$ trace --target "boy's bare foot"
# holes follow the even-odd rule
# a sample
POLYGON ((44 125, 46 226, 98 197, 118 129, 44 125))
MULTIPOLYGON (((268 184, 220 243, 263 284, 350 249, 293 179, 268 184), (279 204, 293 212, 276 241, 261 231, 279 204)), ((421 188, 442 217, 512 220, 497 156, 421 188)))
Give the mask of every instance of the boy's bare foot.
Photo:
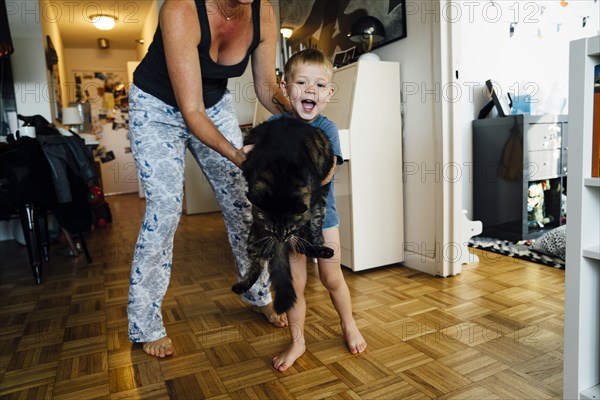
POLYGON ((166 356, 171 356, 174 352, 171 339, 166 336, 162 338, 155 341, 143 343, 143 349, 147 354, 161 358, 168 357, 166 356))
POLYGON ((274 368, 282 372, 286 371, 298 358, 304 354, 306 347, 304 342, 293 342, 282 354, 276 355, 273 359, 273 364, 274 368))
POLYGON ((349 324, 343 324, 342 328, 349 350, 353 354, 358 354, 363 352, 367 349, 367 344, 354 321, 349 324))
POLYGON ((262 314, 266 317, 268 321, 276 327, 280 328, 284 327, 288 325, 287 317, 286 314, 278 314, 274 311, 272 303, 270 303, 264 306, 252 306, 254 311, 262 314))

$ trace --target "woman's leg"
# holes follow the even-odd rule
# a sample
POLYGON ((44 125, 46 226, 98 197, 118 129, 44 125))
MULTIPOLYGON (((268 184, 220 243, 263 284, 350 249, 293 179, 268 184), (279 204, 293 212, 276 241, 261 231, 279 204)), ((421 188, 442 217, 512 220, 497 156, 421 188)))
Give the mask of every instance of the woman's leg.
POLYGON ((273 364, 274 368, 282 372, 288 369, 305 352, 306 348, 304 334, 304 330, 306 311, 306 303, 304 293, 307 280, 307 271, 306 256, 299 254, 293 250, 290 254, 290 265, 293 281, 293 285, 297 298, 292 308, 286 313, 289 321, 290 338, 291 342, 287 349, 273 358, 273 364))
MULTIPOLYGON (((246 198, 247 186, 241 170, 227 159, 203 144, 195 138, 191 138, 189 148, 210 182, 221 208, 224 218, 230 243, 235 259, 238 278, 244 275, 250 264, 246 247, 250 226, 252 222, 251 205, 246 198)), ((219 103, 207 110, 208 115, 223 135, 237 148, 242 148, 243 141, 237 118, 231 102, 231 96, 227 93, 219 103)), ((285 315, 279 316, 273 311, 268 274, 265 270, 250 290, 242 295, 243 300, 254 306, 256 310, 264 314, 275 327, 282 327, 286 325, 285 315)))
POLYGON ((320 279, 323 284, 328 290, 333 304, 340 318, 341 326, 349 349, 352 354, 357 354, 363 352, 367 346, 366 342, 359 330, 353 317, 350 293, 344 278, 340 262, 341 259, 340 248, 339 228, 330 228, 323 230, 325 244, 334 249, 334 256, 329 259, 318 259, 318 264, 320 279))
POLYGON ((134 86, 130 93, 130 141, 138 172, 146 197, 146 209, 134 252, 131 271, 128 308, 129 330, 129 337, 132 342, 143 342, 145 351, 152 355, 163 357, 173 353, 171 342, 166 336, 161 313, 161 305, 169 283, 172 263, 173 239, 181 215, 183 191, 184 152, 188 137, 185 127, 172 118, 173 108, 153 97, 144 93, 134 86))

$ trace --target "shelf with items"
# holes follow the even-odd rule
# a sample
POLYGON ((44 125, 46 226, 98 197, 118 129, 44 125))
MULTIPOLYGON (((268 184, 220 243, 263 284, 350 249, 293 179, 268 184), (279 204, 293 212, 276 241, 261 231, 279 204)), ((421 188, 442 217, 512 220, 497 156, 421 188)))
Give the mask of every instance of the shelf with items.
POLYGON ((546 115, 540 116, 515 115, 504 117, 473 120, 474 202, 474 219, 483 222, 483 236, 514 241, 533 239, 565 223, 566 214, 565 205, 565 192, 567 177, 567 148, 568 124, 566 115, 546 115))
POLYGON ((594 87, 594 67, 600 63, 600 36, 572 41, 570 47, 569 82, 569 184, 566 264, 565 279, 564 360, 563 379, 564 384, 563 397, 571 399, 586 398, 586 391, 600 383, 600 317, 598 311, 600 304, 600 232, 597 221, 600 220, 600 178, 592 178, 592 158, 594 87))

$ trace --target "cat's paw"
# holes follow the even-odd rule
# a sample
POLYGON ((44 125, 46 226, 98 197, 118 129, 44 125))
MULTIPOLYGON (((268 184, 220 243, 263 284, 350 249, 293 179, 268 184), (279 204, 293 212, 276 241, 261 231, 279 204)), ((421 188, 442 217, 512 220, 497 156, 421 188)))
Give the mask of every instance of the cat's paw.
POLYGON ((322 258, 327 259, 332 258, 334 254, 334 250, 328 247, 322 247, 317 249, 318 257, 318 258, 322 258))
POLYGON ((248 289, 241 283, 239 282, 233 285, 232 284, 231 290, 236 293, 239 294, 241 294, 247 291, 248 289))
POLYGON ((322 258, 327 259, 332 258, 334 254, 334 250, 329 247, 325 246, 312 246, 302 249, 302 251, 298 250, 297 249, 298 253, 304 254, 308 257, 317 258, 322 258))

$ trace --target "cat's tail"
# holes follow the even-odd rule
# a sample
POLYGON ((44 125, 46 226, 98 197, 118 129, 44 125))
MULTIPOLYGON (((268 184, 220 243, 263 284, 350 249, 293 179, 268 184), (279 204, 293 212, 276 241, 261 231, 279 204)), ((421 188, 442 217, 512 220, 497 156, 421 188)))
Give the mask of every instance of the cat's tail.
POLYGON ((279 314, 286 312, 293 306, 296 300, 296 294, 293 285, 293 281, 289 261, 289 249, 286 243, 277 242, 274 247, 274 253, 273 257, 270 261, 269 268, 271 285, 275 293, 275 298, 273 303, 275 311, 279 314))

